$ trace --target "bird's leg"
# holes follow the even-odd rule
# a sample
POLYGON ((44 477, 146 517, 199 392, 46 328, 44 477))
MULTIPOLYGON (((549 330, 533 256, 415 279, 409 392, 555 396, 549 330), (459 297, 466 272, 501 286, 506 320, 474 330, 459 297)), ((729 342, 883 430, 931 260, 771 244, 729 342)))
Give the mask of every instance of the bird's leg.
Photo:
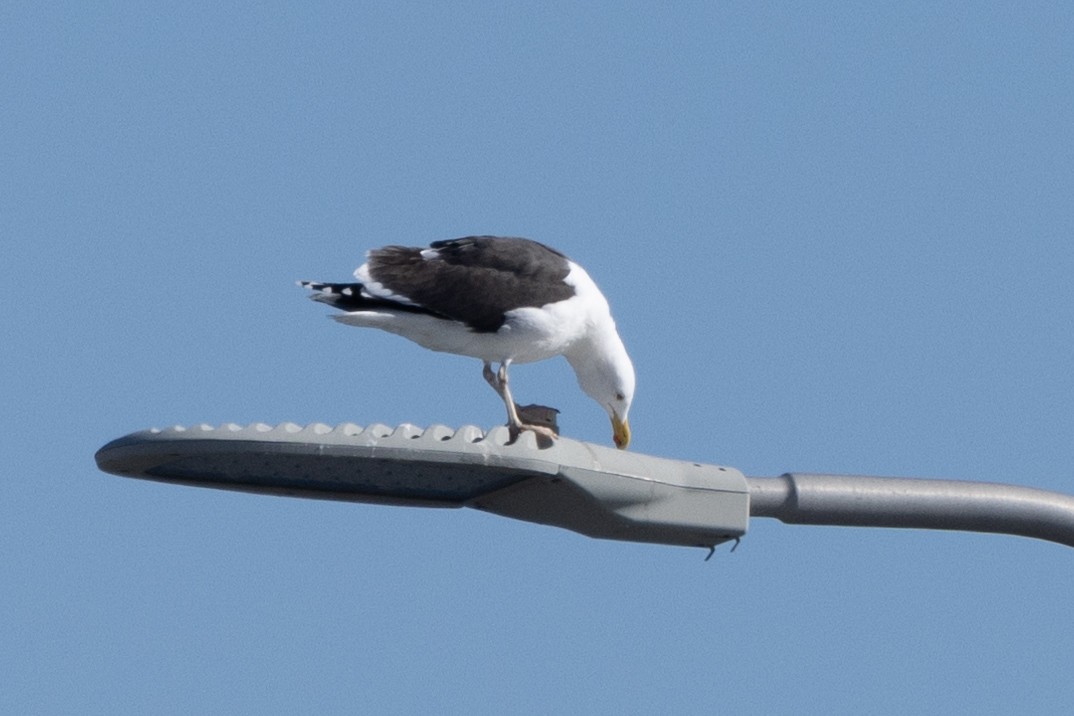
POLYGON ((507 408, 509 422, 509 426, 515 429, 520 429, 522 424, 519 418, 516 407, 507 384, 506 369, 506 363, 501 363, 498 374, 493 371, 490 362, 484 362, 483 369, 483 376, 488 383, 496 392, 504 402, 507 408))
POLYGON ((501 384, 496 375, 493 371, 490 362, 485 361, 483 367, 483 377, 488 383, 497 393, 502 399, 503 395, 501 384))
POLYGON ((504 401, 507 409, 509 426, 519 431, 524 427, 518 414, 517 409, 508 385, 507 368, 507 362, 502 362, 495 377, 496 382, 494 386, 497 390, 504 401))
POLYGON ((517 407, 510 392, 507 372, 508 360, 500 363, 498 371, 494 373, 489 362, 484 362, 483 376, 490 386, 494 389, 504 402, 508 413, 508 425, 514 436, 525 430, 529 430, 540 436, 551 438, 558 437, 557 433, 549 427, 524 423, 520 418, 517 407))

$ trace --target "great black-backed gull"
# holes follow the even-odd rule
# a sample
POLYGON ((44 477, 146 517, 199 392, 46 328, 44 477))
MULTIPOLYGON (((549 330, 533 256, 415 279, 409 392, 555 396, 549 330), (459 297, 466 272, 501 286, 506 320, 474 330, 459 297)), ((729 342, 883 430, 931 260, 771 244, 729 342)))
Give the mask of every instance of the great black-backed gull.
POLYGON ((377 328, 403 336, 428 349, 474 357, 483 361, 483 376, 506 404, 509 427, 555 437, 548 427, 522 422, 508 386, 508 368, 510 364, 533 362, 561 355, 570 363, 584 392, 603 407, 611 419, 615 446, 626 449, 630 439, 628 415, 635 389, 635 372, 611 315, 607 300, 583 268, 552 248, 529 239, 483 236, 433 242, 428 248, 389 246, 367 252, 367 261, 354 272, 357 283, 298 282, 315 293, 310 297, 345 312, 332 317, 348 325, 377 328))

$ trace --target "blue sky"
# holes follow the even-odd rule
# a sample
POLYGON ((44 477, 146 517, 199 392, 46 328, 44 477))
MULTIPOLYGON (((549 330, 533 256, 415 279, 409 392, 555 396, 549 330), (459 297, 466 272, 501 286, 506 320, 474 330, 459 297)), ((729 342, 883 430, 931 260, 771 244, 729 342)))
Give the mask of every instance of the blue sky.
MULTIPOLYGON (((399 338, 335 325, 292 284, 296 278, 347 279, 367 248, 482 233, 525 235, 556 246, 586 266, 607 293, 639 373, 632 448, 645 453, 735 466, 758 477, 794 470, 1002 481, 1074 494, 1074 8, 1066 3, 503 3, 117 4, 11 3, 0 10, 0 201, 3 396, 0 487, 0 711, 12 713, 862 713, 1062 713, 1074 705, 1073 553, 1050 543, 993 535, 789 526, 758 518, 735 553, 609 542, 469 511, 402 509, 235 494, 127 480, 97 472, 92 453, 108 440, 144 427, 210 422, 498 424, 502 409, 473 360, 424 352, 399 338)), ((566 434, 607 445, 607 418, 581 393, 563 360, 514 370, 516 397, 560 407, 566 434)))

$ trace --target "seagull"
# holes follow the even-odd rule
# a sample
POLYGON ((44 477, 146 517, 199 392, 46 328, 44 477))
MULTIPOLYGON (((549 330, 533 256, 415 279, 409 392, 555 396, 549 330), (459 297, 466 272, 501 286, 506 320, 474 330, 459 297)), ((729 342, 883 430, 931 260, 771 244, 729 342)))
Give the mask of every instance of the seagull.
POLYGON ((523 422, 509 388, 508 369, 511 364, 540 361, 563 355, 572 367, 582 390, 606 411, 611 421, 614 445, 625 450, 631 439, 628 416, 635 389, 635 371, 613 320, 607 300, 584 269, 558 251, 528 238, 472 236, 431 243, 428 248, 391 246, 370 250, 351 283, 297 282, 314 293, 309 297, 343 311, 331 317, 347 325, 381 329, 404 337, 430 350, 478 358, 483 362, 483 377, 505 403, 509 427, 515 432, 527 430, 553 438, 557 435, 546 426, 523 422))

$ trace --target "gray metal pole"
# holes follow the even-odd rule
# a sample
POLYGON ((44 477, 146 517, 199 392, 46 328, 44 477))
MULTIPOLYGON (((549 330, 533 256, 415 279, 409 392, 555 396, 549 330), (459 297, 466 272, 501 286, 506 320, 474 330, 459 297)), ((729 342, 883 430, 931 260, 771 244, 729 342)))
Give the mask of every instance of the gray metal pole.
POLYGON ((772 517, 786 523, 797 524, 938 529, 1008 534, 1036 538, 1074 547, 1074 496, 1012 485, 962 481, 789 473, 775 478, 747 477, 751 517, 772 517))

